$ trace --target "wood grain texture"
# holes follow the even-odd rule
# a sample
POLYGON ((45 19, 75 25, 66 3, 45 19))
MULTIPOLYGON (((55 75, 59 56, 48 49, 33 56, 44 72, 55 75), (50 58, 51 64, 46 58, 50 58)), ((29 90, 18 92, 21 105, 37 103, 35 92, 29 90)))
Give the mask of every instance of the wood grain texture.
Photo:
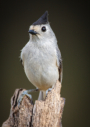
POLYGON ((54 86, 52 90, 49 92, 48 93, 46 98, 45 101, 40 101, 36 100, 34 106, 32 100, 30 100, 26 95, 23 99, 21 103, 19 109, 17 103, 18 98, 22 93, 24 90, 17 89, 14 94, 12 98, 11 99, 11 108, 10 115, 8 119, 8 120, 3 123, 2 127, 62 127, 61 121, 62 117, 63 110, 65 103, 65 99, 61 97, 60 96, 61 85, 59 81, 57 81, 57 82, 54 86))

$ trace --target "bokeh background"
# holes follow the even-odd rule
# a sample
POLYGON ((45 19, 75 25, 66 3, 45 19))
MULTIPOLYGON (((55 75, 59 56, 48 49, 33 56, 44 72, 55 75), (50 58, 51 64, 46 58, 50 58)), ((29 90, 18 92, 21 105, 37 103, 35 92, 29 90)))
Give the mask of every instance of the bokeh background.
MULTIPOLYGON (((89 26, 90 22, 89 17, 89 2, 84 0, 85 1, 70 1, 72 2, 67 1, 67 2, 59 0, 47 1, 42 0, 40 1, 30 0, 24 1, 26 0, 20 0, 10 1, 0 0, 0 56, 0 127, 4 121, 8 118, 10 110, 10 99, 14 92, 16 88, 20 88, 31 89, 35 87, 28 81, 28 80, 25 74, 19 58, 20 54, 20 51, 28 41, 29 39, 28 30, 30 25, 34 22, 47 10, 48 10, 49 14, 49 21, 53 30, 55 33, 58 40, 58 44, 62 54, 63 62, 63 80, 61 94, 62 97, 66 98, 66 102, 64 110, 63 115, 62 121, 63 127, 85 127, 90 126, 90 111, 89 113, 90 107, 90 94, 89 96, 90 90, 90 63, 89 65, 90 59, 89 51, 90 49, 90 42, 89 38, 90 34, 89 33, 90 31, 89 26)), ((37 99, 38 93, 33 93, 32 95, 34 100, 37 99)))

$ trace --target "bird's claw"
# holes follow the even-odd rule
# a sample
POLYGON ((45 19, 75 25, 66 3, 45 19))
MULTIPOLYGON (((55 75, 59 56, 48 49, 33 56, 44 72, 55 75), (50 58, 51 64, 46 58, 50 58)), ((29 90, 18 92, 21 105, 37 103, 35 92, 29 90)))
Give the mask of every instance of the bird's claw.
POLYGON ((27 90, 23 91, 23 92, 20 96, 18 100, 18 106, 19 108, 20 104, 22 101, 25 95, 30 98, 31 101, 32 99, 32 95, 28 94, 28 90, 27 90))
POLYGON ((31 101, 32 99, 32 95, 28 93, 39 91, 38 87, 37 89, 32 89, 23 91, 23 92, 20 96, 18 100, 18 106, 19 108, 21 101, 22 103, 23 98, 25 95, 30 98, 31 101))
POLYGON ((46 96, 48 93, 48 91, 49 93, 52 89, 53 88, 48 88, 50 89, 46 90, 46 96))

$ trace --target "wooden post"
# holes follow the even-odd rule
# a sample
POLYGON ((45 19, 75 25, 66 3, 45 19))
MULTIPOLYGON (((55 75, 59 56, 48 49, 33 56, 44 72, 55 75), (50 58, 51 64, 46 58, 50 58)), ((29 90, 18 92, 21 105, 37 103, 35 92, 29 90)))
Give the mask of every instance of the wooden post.
POLYGON ((21 103, 19 108, 18 109, 17 102, 18 98, 22 92, 25 90, 21 89, 17 89, 14 94, 12 98, 11 99, 11 106, 10 115, 8 119, 9 120, 7 120, 3 123, 2 127, 62 127, 61 121, 62 117, 63 110, 65 102, 65 99, 61 97, 60 96, 61 85, 59 81, 57 81, 57 82, 51 91, 49 92, 48 93, 46 98, 45 101, 40 101, 36 100, 34 105, 31 99, 26 96, 23 99, 21 103))

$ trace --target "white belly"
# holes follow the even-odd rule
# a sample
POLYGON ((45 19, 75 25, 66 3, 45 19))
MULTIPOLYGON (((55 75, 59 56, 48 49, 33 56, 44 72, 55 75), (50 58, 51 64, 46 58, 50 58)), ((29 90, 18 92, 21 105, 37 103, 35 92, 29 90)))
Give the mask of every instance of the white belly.
POLYGON ((24 66, 25 72, 27 76, 31 83, 37 87, 42 90, 46 90, 51 87, 56 83, 56 79, 57 81, 59 77, 58 71, 58 68, 50 62, 49 64, 46 60, 46 64, 44 60, 43 62, 43 59, 42 59, 38 61, 38 59, 33 59, 29 61, 25 61, 24 66))
MULTIPOLYGON (((59 78, 58 67, 56 65, 56 56, 54 50, 55 49, 51 49, 51 52, 49 48, 49 52, 48 49, 42 50, 41 48, 40 51, 37 47, 36 49, 34 48, 29 47, 29 50, 28 51, 24 51, 27 50, 26 46, 22 51, 21 56, 22 59, 24 63, 24 69, 27 76, 31 83, 35 86, 41 90, 46 90, 54 85, 59 78)), ((28 48, 28 45, 27 46, 28 48)))

